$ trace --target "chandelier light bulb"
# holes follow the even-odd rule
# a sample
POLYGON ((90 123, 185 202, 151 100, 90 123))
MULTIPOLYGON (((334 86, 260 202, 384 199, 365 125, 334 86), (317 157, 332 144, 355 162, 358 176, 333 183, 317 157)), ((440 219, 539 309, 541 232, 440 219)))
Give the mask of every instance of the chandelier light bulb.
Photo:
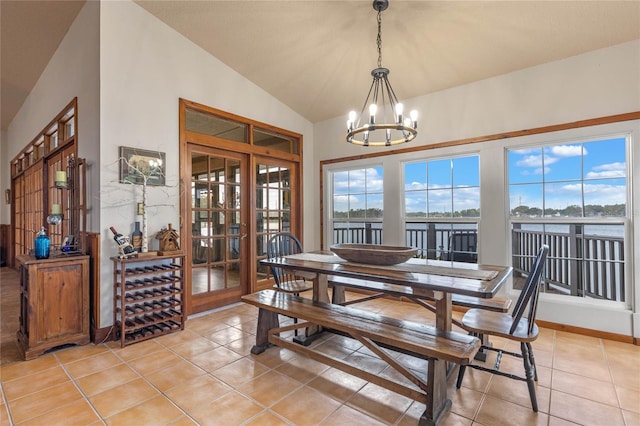
POLYGON ((411 120, 414 122, 417 122, 418 114, 417 110, 412 110, 410 113, 411 120))

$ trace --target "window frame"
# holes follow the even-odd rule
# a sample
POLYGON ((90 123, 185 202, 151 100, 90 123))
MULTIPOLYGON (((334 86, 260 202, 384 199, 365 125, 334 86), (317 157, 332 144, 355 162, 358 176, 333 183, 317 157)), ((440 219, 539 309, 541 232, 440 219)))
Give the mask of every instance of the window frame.
MULTIPOLYGON (((583 226, 596 225, 623 225, 624 245, 624 277, 626 297, 624 301, 594 299, 584 296, 568 296, 564 294, 555 294, 541 291, 540 298, 544 300, 555 301, 562 303, 593 304, 610 307, 616 309, 630 310, 634 306, 637 295, 633 266, 634 250, 633 222, 632 218, 634 209, 633 201, 634 179, 632 167, 633 161, 633 146, 635 133, 633 129, 616 129, 622 127, 624 123, 601 125, 515 138, 515 142, 504 147, 504 173, 506 232, 510 258, 514 257, 513 234, 514 224, 518 226, 527 225, 579 225, 583 226), (511 186, 509 176, 509 151, 523 149, 539 148, 543 150, 552 146, 594 142, 618 138, 625 138, 625 170, 626 190, 625 215, 601 217, 591 216, 584 216, 584 208, 581 216, 565 217, 545 216, 544 214, 539 217, 519 217, 511 215, 511 186)), ((516 280, 514 276, 509 290, 513 293, 518 292, 516 280)), ((585 183, 584 175, 578 182, 585 183)))

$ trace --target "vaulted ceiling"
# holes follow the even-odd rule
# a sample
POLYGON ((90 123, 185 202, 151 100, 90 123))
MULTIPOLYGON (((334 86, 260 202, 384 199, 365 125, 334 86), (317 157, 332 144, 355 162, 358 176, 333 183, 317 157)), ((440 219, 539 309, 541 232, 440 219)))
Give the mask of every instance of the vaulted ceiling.
MULTIPOLYGON (((274 1, 262 0, 210 1, 136 0, 137 4, 312 122, 316 122, 345 114, 351 109, 359 109, 371 82, 370 71, 377 66, 376 15, 370 0, 342 1, 274 1)), ((391 0, 389 8, 382 13, 382 65, 391 70, 390 78, 397 96, 402 100, 629 41, 640 38, 640 1, 430 1, 411 1, 391 0)), ((0 5, 1 29, 1 125, 6 129, 25 99, 83 5, 85 1, 23 1, 1 0, 0 5)))

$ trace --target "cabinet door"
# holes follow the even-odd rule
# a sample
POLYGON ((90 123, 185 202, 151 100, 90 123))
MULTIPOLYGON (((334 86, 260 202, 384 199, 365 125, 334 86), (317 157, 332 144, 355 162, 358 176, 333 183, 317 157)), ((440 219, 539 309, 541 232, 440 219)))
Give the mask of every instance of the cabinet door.
POLYGON ((58 339, 67 335, 87 332, 83 329, 85 321, 84 302, 86 294, 83 276, 84 270, 82 264, 73 264, 69 265, 55 265, 39 268, 37 277, 38 287, 38 341, 42 342, 51 339, 58 339))

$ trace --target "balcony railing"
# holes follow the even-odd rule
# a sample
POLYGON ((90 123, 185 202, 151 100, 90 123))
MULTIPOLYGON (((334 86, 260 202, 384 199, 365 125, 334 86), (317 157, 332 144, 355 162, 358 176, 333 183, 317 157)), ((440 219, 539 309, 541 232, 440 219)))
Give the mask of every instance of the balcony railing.
POLYGON ((577 224, 568 225, 569 232, 546 232, 521 229, 520 224, 513 224, 512 235, 512 263, 516 277, 527 274, 541 245, 546 243, 550 248, 545 274, 546 286, 545 291, 577 296, 616 301, 626 301, 624 266, 624 237, 585 234, 583 225, 577 224))
MULTIPOLYGON (((616 301, 626 302, 624 266, 624 238, 614 236, 585 234, 583 225, 577 224, 567 225, 569 232, 546 232, 522 229, 520 224, 514 223, 512 231, 512 263, 516 284, 528 274, 538 251, 543 243, 551 246, 546 266, 544 292, 616 301)), ((475 223, 416 223, 408 222, 406 228, 406 245, 419 248, 418 257, 432 259, 453 260, 473 263, 477 261, 477 232, 475 223)), ((382 223, 335 223, 333 231, 333 243, 352 243, 383 244, 382 223)))

